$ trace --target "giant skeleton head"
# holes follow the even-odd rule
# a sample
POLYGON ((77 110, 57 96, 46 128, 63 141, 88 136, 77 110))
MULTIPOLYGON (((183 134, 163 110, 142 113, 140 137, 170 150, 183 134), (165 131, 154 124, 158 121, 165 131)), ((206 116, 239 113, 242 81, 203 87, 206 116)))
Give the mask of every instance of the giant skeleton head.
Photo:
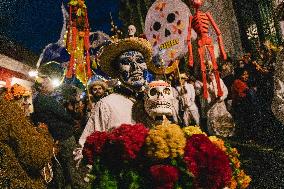
POLYGON ((161 58, 165 61, 163 66, 168 67, 174 60, 183 55, 187 52, 187 33, 189 16, 191 15, 190 11, 186 4, 179 0, 156 0, 150 8, 147 14, 145 24, 145 33, 148 39, 151 43, 153 47, 154 51, 154 56, 161 55, 161 58))
POLYGON ((174 98, 173 93, 171 86, 166 82, 161 80, 159 81, 154 81, 149 84, 148 85, 145 91, 144 104, 145 110, 148 114, 148 115, 154 119, 158 116, 164 116, 162 115, 171 116, 173 115, 173 102, 174 98))
POLYGON ((125 52, 119 56, 118 61, 120 74, 123 81, 125 83, 135 88, 139 88, 145 84, 148 71, 147 72, 147 67, 144 56, 140 52, 136 51, 127 51, 125 52))

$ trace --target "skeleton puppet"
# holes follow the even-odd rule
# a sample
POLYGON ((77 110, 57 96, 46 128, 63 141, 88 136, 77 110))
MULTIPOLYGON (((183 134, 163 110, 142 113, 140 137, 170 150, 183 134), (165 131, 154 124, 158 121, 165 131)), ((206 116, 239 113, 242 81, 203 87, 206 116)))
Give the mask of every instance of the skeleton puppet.
POLYGON ((208 34, 208 28, 211 23, 217 35, 218 43, 220 51, 221 56, 225 61, 226 57, 226 53, 225 53, 222 39, 220 30, 219 29, 209 12, 203 13, 199 8, 203 5, 204 0, 191 0, 191 2, 196 11, 194 15, 189 17, 188 39, 189 65, 193 67, 193 57, 191 41, 191 29, 193 28, 196 33, 197 33, 198 37, 198 52, 200 60, 200 64, 201 68, 203 84, 203 94, 204 98, 208 98, 207 86, 206 77, 205 52, 206 48, 208 50, 210 55, 213 66, 214 74, 216 79, 218 92, 218 96, 221 97, 223 93, 221 89, 220 82, 220 78, 217 64, 214 53, 214 46, 212 42, 212 38, 208 34))
POLYGON ((169 116, 173 116, 173 102, 174 98, 173 93, 171 86, 166 82, 161 80, 159 81, 154 81, 149 84, 148 85, 145 91, 144 104, 145 110, 149 116, 156 120, 157 116, 164 116, 162 115, 169 116))

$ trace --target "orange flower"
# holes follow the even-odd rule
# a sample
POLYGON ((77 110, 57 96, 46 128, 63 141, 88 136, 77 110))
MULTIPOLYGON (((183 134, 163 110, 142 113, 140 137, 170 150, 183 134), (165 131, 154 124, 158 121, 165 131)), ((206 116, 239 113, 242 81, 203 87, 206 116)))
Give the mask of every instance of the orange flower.
POLYGON ((230 187, 228 188, 232 189, 236 189, 238 184, 237 182, 233 177, 230 183, 230 187))

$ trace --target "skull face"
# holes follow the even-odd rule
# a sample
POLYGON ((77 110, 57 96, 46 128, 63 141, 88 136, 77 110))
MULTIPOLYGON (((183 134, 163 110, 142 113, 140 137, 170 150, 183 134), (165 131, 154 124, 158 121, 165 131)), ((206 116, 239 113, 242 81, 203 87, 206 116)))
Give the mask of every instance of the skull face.
POLYGON ((134 36, 136 32, 136 27, 133 25, 129 25, 128 28, 128 35, 132 37, 134 37, 134 36))
POLYGON ((119 69, 121 76, 120 80, 122 78, 123 82, 135 88, 141 88, 146 82, 146 77, 148 72, 146 63, 144 57, 140 52, 136 51, 127 51, 120 55, 118 60, 119 62, 119 69))
POLYGON ((173 102, 174 98, 173 93, 171 86, 167 83, 163 81, 152 81, 147 87, 145 92, 146 94, 144 100, 144 105, 145 109, 149 116, 155 119, 156 116, 168 115, 171 116, 173 115, 173 102))
POLYGON ((154 51, 154 56, 158 54, 161 51, 165 51, 161 57, 164 61, 166 67, 170 65, 174 60, 183 55, 187 52, 187 37, 188 19, 191 14, 189 9, 186 4, 179 0, 157 0, 150 8, 148 12, 146 17, 145 28, 145 33, 147 38, 151 43, 153 47, 154 51))
POLYGON ((204 4, 204 0, 191 0, 191 4, 192 4, 194 8, 198 8, 202 6, 204 4))

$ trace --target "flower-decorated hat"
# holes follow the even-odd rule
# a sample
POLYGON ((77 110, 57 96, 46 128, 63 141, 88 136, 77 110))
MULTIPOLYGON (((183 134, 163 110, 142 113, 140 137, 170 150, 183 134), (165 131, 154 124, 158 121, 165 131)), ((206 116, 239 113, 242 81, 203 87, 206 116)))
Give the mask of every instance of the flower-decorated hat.
POLYGON ((98 62, 101 67, 101 69, 113 78, 114 78, 118 77, 119 73, 119 72, 116 68, 115 64, 115 60, 124 52, 133 50, 134 51, 139 51, 144 57, 147 65, 148 67, 151 63, 152 59, 152 47, 150 43, 145 39, 136 37, 132 37, 130 38, 126 38, 115 41, 112 43, 106 46, 102 47, 99 54, 99 58, 98 62))

